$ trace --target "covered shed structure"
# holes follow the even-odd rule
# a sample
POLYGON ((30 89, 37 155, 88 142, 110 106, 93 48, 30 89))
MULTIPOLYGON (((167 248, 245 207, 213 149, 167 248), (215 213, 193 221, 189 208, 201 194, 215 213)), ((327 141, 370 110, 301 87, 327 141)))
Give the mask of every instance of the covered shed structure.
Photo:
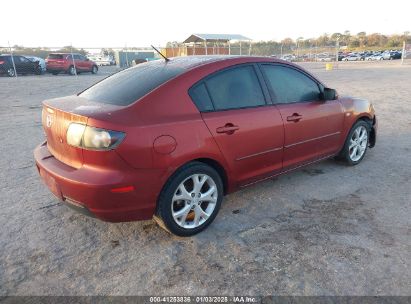
POLYGON ((192 34, 180 44, 176 45, 170 45, 166 50, 166 54, 171 57, 178 56, 203 55, 229 55, 234 54, 241 55, 244 53, 250 55, 251 51, 251 39, 242 35, 236 34, 192 34), (244 42, 248 44, 245 51, 244 49, 244 42), (235 42, 235 46, 231 44, 235 42))

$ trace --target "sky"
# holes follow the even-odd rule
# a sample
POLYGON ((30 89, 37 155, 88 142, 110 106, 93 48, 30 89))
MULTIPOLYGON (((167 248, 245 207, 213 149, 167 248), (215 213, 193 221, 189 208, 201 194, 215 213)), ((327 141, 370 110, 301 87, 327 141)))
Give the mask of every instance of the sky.
POLYGON ((278 1, 260 0, 244 1, 218 0, 197 1, 173 0, 130 1, 119 0, 113 1, 79 0, 57 1, 44 0, 28 1, 15 0, 13 1, 2 1, 0 23, 0 47, 11 45, 57 47, 69 45, 86 48, 99 47, 139 47, 152 45, 163 46, 169 41, 182 41, 192 33, 241 34, 256 41, 265 40, 280 40, 287 37, 295 39, 299 37, 310 38, 326 33, 343 32, 348 30, 353 34, 363 31, 367 33, 401 34, 405 31, 411 31, 411 0, 390 1, 393 5, 385 1, 351 0, 338 1, 308 0, 278 1))

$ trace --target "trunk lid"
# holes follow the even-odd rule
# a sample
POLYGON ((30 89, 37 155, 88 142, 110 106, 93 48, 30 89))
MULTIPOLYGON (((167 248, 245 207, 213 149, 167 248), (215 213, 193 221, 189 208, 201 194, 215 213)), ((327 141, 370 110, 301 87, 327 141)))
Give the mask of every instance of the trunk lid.
POLYGON ((74 168, 80 168, 83 164, 83 149, 71 146, 67 143, 66 136, 68 127, 72 123, 79 123, 87 125, 89 116, 98 119, 110 118, 112 111, 119 108, 111 105, 102 104, 91 102, 83 98, 76 96, 67 97, 48 100, 43 102, 42 119, 42 123, 47 139, 47 145, 48 149, 53 156, 60 161, 74 168))

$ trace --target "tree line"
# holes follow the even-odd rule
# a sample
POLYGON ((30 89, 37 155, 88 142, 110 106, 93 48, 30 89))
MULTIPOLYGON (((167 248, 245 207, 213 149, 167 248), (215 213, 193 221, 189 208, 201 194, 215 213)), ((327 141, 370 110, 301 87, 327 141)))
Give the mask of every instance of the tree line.
MULTIPOLYGON (((315 38, 310 38, 298 37, 297 39, 287 38, 280 41, 263 41, 253 42, 251 46, 251 51, 252 55, 260 55, 264 56, 276 54, 281 54, 294 53, 298 47, 299 49, 335 48, 338 42, 339 46, 349 50, 373 50, 398 49, 402 48, 403 42, 411 43, 411 35, 408 31, 401 34, 386 35, 378 33, 367 34, 366 32, 360 32, 356 34, 353 34, 349 31, 344 31, 346 32, 329 34, 325 33, 315 38)), ((248 54, 249 43, 242 43, 241 46, 243 54, 248 54)), ((174 42, 168 42, 166 47, 179 47, 181 44, 174 42)), ((237 43, 231 43, 232 48, 239 48, 241 44, 237 43)), ((211 43, 208 47, 213 46, 211 43)))

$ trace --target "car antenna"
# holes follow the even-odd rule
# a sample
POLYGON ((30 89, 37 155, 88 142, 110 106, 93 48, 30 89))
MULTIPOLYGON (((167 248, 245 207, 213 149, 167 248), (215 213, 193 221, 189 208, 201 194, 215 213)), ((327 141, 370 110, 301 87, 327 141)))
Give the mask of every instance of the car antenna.
POLYGON ((156 48, 152 45, 150 46, 160 55, 164 58, 166 62, 167 62, 171 60, 165 56, 156 48))

